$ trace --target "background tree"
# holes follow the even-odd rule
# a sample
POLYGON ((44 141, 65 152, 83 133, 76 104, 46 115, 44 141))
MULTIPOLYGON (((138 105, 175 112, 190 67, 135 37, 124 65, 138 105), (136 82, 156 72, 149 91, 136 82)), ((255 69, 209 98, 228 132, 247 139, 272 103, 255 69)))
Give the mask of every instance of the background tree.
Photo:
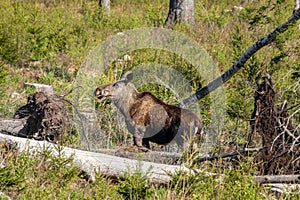
POLYGON ((295 0, 295 4, 294 11, 297 11, 300 7, 300 0, 295 0))
POLYGON ((110 0, 99 0, 99 7, 103 8, 107 8, 105 9, 110 10, 110 0))
POLYGON ((177 23, 181 21, 186 22, 192 24, 194 24, 195 20, 194 19, 194 0, 170 0, 168 16, 165 22, 165 26, 169 26, 169 25, 177 23))

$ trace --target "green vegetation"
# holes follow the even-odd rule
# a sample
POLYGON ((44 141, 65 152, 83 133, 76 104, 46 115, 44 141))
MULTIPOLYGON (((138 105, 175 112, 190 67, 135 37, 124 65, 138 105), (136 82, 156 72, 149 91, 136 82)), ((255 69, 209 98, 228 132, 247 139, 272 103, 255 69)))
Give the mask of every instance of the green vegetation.
MULTIPOLYGON (((125 174, 125 180, 118 180, 117 185, 100 174, 96 173, 96 179, 94 183, 88 183, 85 179, 85 175, 81 170, 74 166, 72 157, 68 158, 61 152, 58 157, 53 157, 48 149, 41 152, 36 152, 36 156, 31 157, 28 152, 18 153, 14 147, 4 144, 0 148, 2 163, 5 166, 0 168, 0 185, 1 191, 15 199, 113 199, 211 199, 240 199, 265 199, 263 195, 263 188, 261 187, 250 178, 253 171, 251 164, 244 164, 233 171, 227 169, 217 170, 225 175, 208 176, 204 173, 200 173, 193 176, 188 176, 180 171, 173 178, 173 182, 166 186, 161 186, 151 185, 146 175, 141 173, 138 167, 133 175, 125 174)), ((211 167, 211 171, 216 170, 211 167)))
MULTIPOLYGON (((168 11, 168 0, 156 0, 152 1, 138 0, 126 1, 116 0, 111 2, 111 10, 109 14, 98 7, 98 1, 67 0, 63 1, 53 0, 46 1, 30 0, 25 1, 1 0, 0 8, 0 117, 11 117, 17 108, 25 103, 27 95, 34 90, 22 87, 25 82, 45 83, 53 85, 56 93, 63 94, 75 86, 74 81, 81 64, 89 53, 98 44, 119 32, 142 27, 162 27, 168 11)), ((12 147, 0 146, 0 164, 5 163, 4 167, 0 167, 0 190, 16 199, 150 199, 265 199, 269 194, 261 187, 252 181, 251 176, 256 172, 251 162, 243 163, 231 170, 218 164, 211 166, 198 166, 210 172, 214 170, 225 175, 220 182, 220 177, 207 177, 203 174, 198 174, 192 177, 179 173, 173 177, 174 181, 168 186, 151 186, 145 175, 138 172, 134 176, 126 175, 127 180, 120 180, 116 183, 98 174, 95 183, 87 183, 81 171, 72 164, 72 158, 53 158, 48 151, 36 152, 40 156, 30 157, 28 153, 18 153, 12 147)), ((243 9, 237 9, 233 6, 241 6, 240 0, 231 1, 195 1, 195 26, 181 24, 175 25, 174 30, 182 33, 195 40, 211 55, 219 70, 224 73, 249 46, 269 33, 292 15, 294 0, 273 0, 251 1, 243 5, 243 9)), ((278 103, 288 99, 288 105, 292 106, 299 102, 300 50, 299 29, 297 23, 282 34, 271 44, 261 50, 250 59, 242 70, 225 85, 227 102, 226 124, 221 131, 221 137, 215 152, 219 153, 246 144, 250 130, 249 121, 253 109, 254 91, 257 84, 268 70, 272 77, 278 93, 278 103)), ((117 62, 109 63, 109 70, 99 78, 99 84, 106 84, 121 76, 121 72, 145 63, 163 64, 172 67, 182 73, 190 81, 194 91, 206 84, 200 76, 196 76, 193 67, 190 63, 172 53, 161 50, 141 49, 126 53, 131 56, 131 60, 123 65, 117 62)), ((101 127, 109 134, 111 146, 124 144, 124 140, 130 140, 127 134, 118 129, 110 114, 110 106, 105 102, 97 102, 97 107, 108 115, 102 118, 101 127)), ((159 84, 149 84, 138 89, 152 91, 160 99, 173 104, 178 103, 171 91, 159 84)), ((201 99, 201 116, 206 124, 210 121, 210 98, 201 99)), ((294 116, 295 124, 299 124, 300 114, 294 116)), ((77 138, 72 138, 68 143, 76 143, 77 138)))
POLYGON ((30 157, 29 152, 21 153, 17 153, 16 149, 7 145, 3 145, 0 150, 2 161, 5 166, 0 168, 0 185, 1 191, 15 199, 91 199, 94 197, 98 197, 99 199, 103 199, 107 197, 114 199, 120 198, 120 197, 115 186, 102 176, 97 173, 97 180, 93 183, 89 184, 85 179, 85 174, 79 169, 74 166, 73 162, 73 158, 66 158, 62 153, 57 157, 52 157, 50 150, 45 150, 42 152, 36 152, 36 157, 30 157))

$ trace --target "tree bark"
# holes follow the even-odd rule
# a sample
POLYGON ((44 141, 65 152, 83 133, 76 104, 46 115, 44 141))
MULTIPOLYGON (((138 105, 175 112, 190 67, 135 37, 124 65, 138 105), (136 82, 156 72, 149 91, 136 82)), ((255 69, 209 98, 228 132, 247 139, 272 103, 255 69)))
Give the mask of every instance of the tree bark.
POLYGON ((167 26, 167 27, 182 21, 187 23, 194 24, 194 0, 170 0, 168 16, 165 22, 165 26, 167 26))
POLYGON ((234 74, 238 72, 251 57, 252 56, 263 47, 269 44, 273 41, 274 41, 277 35, 287 30, 289 26, 297 21, 300 17, 300 9, 298 9, 298 10, 294 12, 292 17, 291 17, 283 24, 278 27, 274 30, 268 35, 256 42, 250 47, 245 52, 233 66, 218 78, 211 82, 206 86, 197 91, 197 92, 181 102, 179 106, 183 108, 187 108, 189 107, 199 100, 203 98, 211 92, 215 90, 229 80, 234 74))
POLYGON ((110 0, 99 0, 99 6, 100 8, 104 8, 108 10, 109 12, 110 8, 110 0))

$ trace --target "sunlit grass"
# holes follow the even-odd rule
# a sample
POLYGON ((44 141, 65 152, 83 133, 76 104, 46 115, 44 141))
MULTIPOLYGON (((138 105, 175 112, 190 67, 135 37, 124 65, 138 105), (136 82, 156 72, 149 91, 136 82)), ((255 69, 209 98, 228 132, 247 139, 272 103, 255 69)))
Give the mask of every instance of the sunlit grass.
MULTIPOLYGON (((0 117, 12 117, 15 110, 26 102, 27 96, 35 91, 30 88, 24 88, 24 82, 51 84, 57 94, 65 94, 74 87, 77 73, 90 51, 103 41, 119 32, 142 27, 162 27, 168 12, 169 0, 156 0, 112 1, 110 14, 98 8, 98 1, 69 0, 65 1, 52 0, 48 1, 16 1, 0 1, 0 117)), ((220 177, 207 177, 201 174, 190 177, 184 174, 175 175, 171 184, 167 186, 151 186, 144 174, 127 175, 128 180, 114 183, 98 173, 95 183, 86 183, 79 169, 72 165, 72 158, 53 158, 44 151, 41 157, 33 158, 25 153, 20 153, 2 146, 0 150, 1 155, 0 162, 5 161, 5 167, 0 168, 0 190, 17 199, 117 199, 121 198, 134 199, 144 198, 151 199, 264 199, 268 194, 250 178, 254 173, 251 163, 241 164, 240 168, 230 170, 217 165, 200 166, 209 172, 216 171, 225 175, 220 183, 220 177)), ((286 20, 292 13, 294 1, 254 1, 242 5, 237 1, 195 1, 195 14, 196 24, 192 26, 182 24, 174 26, 173 30, 183 33, 198 42, 212 57, 220 72, 225 72, 247 48, 286 20), (233 6, 243 6, 238 8, 233 6)), ((266 46, 247 62, 246 66, 225 85, 227 101, 227 109, 226 122, 216 151, 220 152, 246 143, 250 130, 249 121, 253 107, 253 97, 256 84, 268 69, 279 92, 278 101, 288 99, 290 105, 298 104, 300 91, 296 84, 299 79, 300 64, 299 47, 299 28, 295 25, 277 38, 273 44, 266 46)), ((181 72, 188 78, 195 91, 206 84, 201 76, 196 76, 191 65, 177 55, 160 50, 143 49, 128 53, 133 60, 124 64, 113 62, 109 64, 108 71, 95 81, 100 84, 107 84, 122 76, 120 72, 148 62, 168 65, 181 72)), ((101 128, 107 133, 109 140, 104 142, 112 147, 124 144, 130 144, 132 137, 121 131, 111 113, 111 107, 104 102, 97 102, 96 108, 100 110, 101 128)), ((177 103, 173 94, 161 85, 148 84, 137 89, 149 91, 168 103, 177 103)), ((210 98, 201 100, 201 115, 205 123, 209 123, 210 98)), ((70 145, 78 146, 78 138, 74 137, 69 140, 70 145)))

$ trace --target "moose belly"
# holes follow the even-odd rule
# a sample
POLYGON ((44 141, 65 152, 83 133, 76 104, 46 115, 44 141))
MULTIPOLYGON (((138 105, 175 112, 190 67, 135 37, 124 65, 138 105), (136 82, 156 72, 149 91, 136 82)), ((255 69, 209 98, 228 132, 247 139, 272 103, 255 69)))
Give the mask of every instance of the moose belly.
POLYGON ((162 145, 169 144, 175 137, 177 133, 177 131, 163 130, 162 130, 158 132, 152 132, 150 131, 145 134, 143 138, 155 143, 162 145))

